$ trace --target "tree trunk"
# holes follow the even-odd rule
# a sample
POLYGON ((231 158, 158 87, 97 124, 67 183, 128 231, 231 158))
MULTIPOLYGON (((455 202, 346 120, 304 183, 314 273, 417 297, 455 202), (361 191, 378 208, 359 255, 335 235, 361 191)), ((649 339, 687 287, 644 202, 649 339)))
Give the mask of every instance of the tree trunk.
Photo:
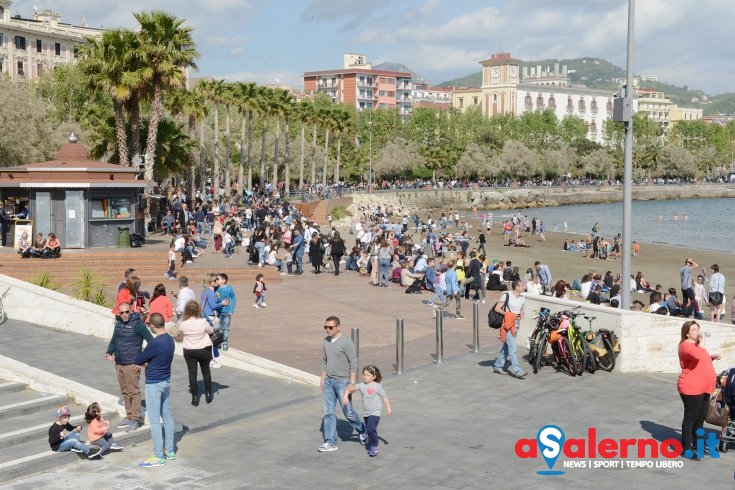
POLYGON ((329 137, 330 131, 327 127, 325 138, 325 152, 323 169, 322 180, 322 190, 326 192, 327 181, 327 177, 328 155, 328 151, 329 137))
POLYGON ((119 164, 122 166, 130 166, 130 161, 127 143, 127 135, 125 125, 123 109, 122 103, 113 99, 117 145, 119 164))
POLYGON ((140 155, 141 153, 140 128, 141 130, 140 119, 141 121, 140 112, 140 101, 138 96, 133 96, 129 103, 130 122, 131 132, 131 148, 133 155, 140 155))
POLYGON ((315 122, 313 129, 312 152, 312 160, 310 180, 309 184, 312 186, 316 186, 316 148, 317 130, 317 126, 315 122))
POLYGON ((299 178, 299 183, 298 188, 302 190, 304 183, 304 179, 305 147, 305 123, 301 123, 301 153, 300 157, 299 178))
POLYGON ((276 117, 275 138, 274 146, 273 167, 273 179, 272 181, 274 186, 277 186, 278 182, 278 155, 280 135, 280 117, 276 117))
MULTIPOLYGON (((145 166, 144 179, 148 181, 153 181, 153 175, 158 128, 158 124, 163 114, 163 92, 160 80, 154 78, 153 83, 153 91, 151 103, 149 124, 145 158, 145 166)), ((150 207, 150 198, 147 198, 144 219, 144 235, 147 235, 149 224, 151 220, 150 207)))
POLYGON ((262 121, 263 127, 262 131, 261 152, 260 182, 260 186, 264 186, 265 182, 265 174, 266 170, 265 168, 266 146, 266 141, 267 119, 263 117, 262 121))
POLYGON ((215 196, 218 195, 220 183, 220 170, 219 147, 219 112, 218 105, 215 103, 214 120, 214 157, 213 180, 215 192, 215 196))
POLYGON ((245 115, 243 112, 241 121, 240 142, 239 148, 240 150, 240 159, 238 172, 237 191, 241 197, 244 183, 244 168, 245 146, 245 127, 245 115))
MULTIPOLYGON (((192 148, 190 157, 189 176, 189 185, 188 190, 190 199, 192 203, 194 202, 195 190, 196 188, 195 183, 195 179, 196 157, 194 149, 192 148)), ((193 115, 189 115, 188 126, 188 134, 191 140, 195 139, 196 129, 196 117, 193 115)))
POLYGON ((290 177, 289 144, 289 133, 288 120, 285 121, 284 146, 284 158, 285 176, 284 195, 284 199, 288 199, 290 192, 290 177))
POLYGON ((230 107, 226 105, 226 137, 225 160, 224 164, 225 168, 225 187, 226 191, 225 195, 228 196, 230 195, 231 183, 231 140, 231 128, 230 107))
POLYGON ((334 182, 336 185, 339 181, 340 173, 340 168, 341 146, 341 140, 342 136, 341 132, 338 136, 337 145, 337 158, 335 167, 334 172, 334 182))
POLYGON ((205 125, 204 121, 199 121, 199 164, 200 184, 200 188, 202 192, 203 199, 206 200, 207 191, 206 186, 206 170, 205 149, 205 145, 204 141, 205 137, 205 125))
POLYGON ((249 112, 248 115, 248 190, 251 191, 253 186, 252 182, 253 172, 252 158, 253 136, 253 122, 254 124, 252 112, 249 112))

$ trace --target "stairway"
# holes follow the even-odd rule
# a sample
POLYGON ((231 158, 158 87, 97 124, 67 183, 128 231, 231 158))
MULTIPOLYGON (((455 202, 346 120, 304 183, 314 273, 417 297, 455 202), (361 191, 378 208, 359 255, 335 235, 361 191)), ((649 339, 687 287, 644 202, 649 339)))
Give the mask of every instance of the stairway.
MULTIPOLYGON (((83 419, 86 408, 63 396, 46 394, 32 391, 25 384, 0 380, 0 421, 6 429, 0 436, 0 482, 6 482, 16 478, 62 465, 85 460, 84 455, 72 452, 53 452, 48 443, 48 429, 55 420, 58 407, 65 405, 70 407, 72 414, 70 422, 73 426, 82 425, 81 440, 87 444, 87 426, 83 419)), ((145 429, 127 433, 121 430, 111 429, 116 441, 123 446, 129 446, 150 439, 150 432, 145 429)), ((111 412, 103 415, 113 423, 117 421, 118 416, 111 412)))
MULTIPOLYGON (((151 292, 156 284, 163 283, 170 289, 177 289, 176 281, 168 281, 163 274, 168 270, 166 262, 168 245, 162 242, 154 243, 141 248, 68 250, 62 252, 62 256, 58 259, 22 258, 18 255, 9 253, 8 249, 3 250, 0 273, 28 282, 45 270, 50 274, 52 281, 60 285, 59 291, 69 295, 83 268, 94 272, 98 281, 106 285, 108 300, 114 299, 119 285, 124 280, 124 271, 128 268, 134 268, 143 285, 143 290, 151 292)), ((239 251, 228 260, 222 255, 215 255, 212 249, 207 249, 203 255, 190 264, 181 265, 180 256, 176 265, 177 276, 186 275, 189 279, 190 287, 198 291, 206 274, 210 272, 224 272, 228 274, 230 284, 252 285, 257 274, 263 273, 269 284, 281 282, 280 275, 274 267, 258 268, 247 263, 247 253, 243 247, 238 247, 239 251)))

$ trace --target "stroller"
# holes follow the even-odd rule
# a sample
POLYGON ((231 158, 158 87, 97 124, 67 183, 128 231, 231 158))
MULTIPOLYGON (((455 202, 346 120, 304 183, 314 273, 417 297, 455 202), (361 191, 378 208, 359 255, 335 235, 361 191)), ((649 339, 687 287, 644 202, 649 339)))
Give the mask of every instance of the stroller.
POLYGON ((724 371, 717 377, 717 385, 714 396, 721 395, 721 400, 717 403, 724 403, 724 409, 730 413, 726 424, 721 427, 720 443, 718 449, 722 453, 727 453, 729 444, 735 444, 735 409, 733 409, 735 406, 735 368, 732 368, 728 371, 724 371))

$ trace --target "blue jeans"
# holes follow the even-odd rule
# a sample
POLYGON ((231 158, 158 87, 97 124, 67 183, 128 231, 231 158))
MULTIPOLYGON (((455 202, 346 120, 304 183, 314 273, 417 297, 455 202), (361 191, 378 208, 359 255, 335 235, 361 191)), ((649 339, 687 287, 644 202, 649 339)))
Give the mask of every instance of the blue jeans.
POLYGON ((174 421, 170 409, 170 380, 156 383, 146 383, 146 407, 148 414, 153 445, 153 454, 158 458, 164 458, 164 434, 165 436, 165 448, 166 452, 174 452, 174 421), (161 422, 161 418, 163 418, 163 428, 161 422))
POLYGON ((203 235, 205 231, 205 222, 201 221, 202 222, 197 221, 199 222, 196 222, 196 226, 197 232, 199 235, 203 235))
POLYGON ((229 242, 224 248, 223 253, 227 256, 229 257, 233 252, 234 250, 234 242, 229 242))
POLYGON ((231 314, 227 313, 220 313, 220 327, 224 335, 224 339, 222 343, 219 347, 222 351, 228 351, 229 337, 231 318, 231 314))
POLYGON ((80 442, 80 437, 79 432, 74 431, 68 434, 61 443, 59 447, 58 452, 62 452, 69 451, 72 449, 77 449, 82 451, 86 455, 89 453, 90 447, 80 442))
POLYGON ((390 259, 378 259, 379 268, 378 283, 379 285, 383 285, 387 286, 390 278, 390 266, 391 262, 390 259))
POLYGON ((348 404, 343 405, 342 401, 345 390, 349 383, 349 379, 338 379, 326 377, 323 389, 323 406, 324 410, 323 429, 324 441, 333 445, 337 445, 337 435, 335 405, 338 401, 341 406, 346 419, 359 434, 365 434, 365 428, 364 424, 352 406, 351 399, 351 395, 348 404))
MULTIPOLYGON (((511 369, 513 373, 518 374, 522 371, 517 355, 517 336, 513 336, 508 330, 505 342, 503 345, 494 365, 494 369, 501 370, 505 368, 506 360, 510 360, 511 364, 511 369)), ((518 335, 519 331, 518 327, 516 325, 516 335, 518 335)))
POLYGON ((296 265, 296 272, 301 273, 303 272, 303 256, 304 252, 302 247, 301 249, 294 254, 294 261, 296 265))
POLYGON ((355 259, 349 255, 346 256, 345 267, 345 271, 352 270, 358 271, 357 260, 355 259))
POLYGON ((264 264, 266 259, 265 252, 265 246, 264 242, 260 241, 254 243, 255 248, 258 250, 259 254, 259 264, 264 264))
POLYGON ((265 304, 266 303, 265 294, 263 291, 260 295, 261 296, 256 296, 255 303, 253 303, 257 305, 261 303, 265 304))

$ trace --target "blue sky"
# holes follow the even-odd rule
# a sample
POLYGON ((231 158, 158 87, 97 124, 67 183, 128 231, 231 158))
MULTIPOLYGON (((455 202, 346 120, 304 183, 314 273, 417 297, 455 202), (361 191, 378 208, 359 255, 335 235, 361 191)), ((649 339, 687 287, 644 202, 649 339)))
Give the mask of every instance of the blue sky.
MULTIPOLYGON (((62 21, 79 25, 84 15, 91 27, 135 27, 132 11, 163 9, 189 21, 201 55, 198 76, 254 81, 261 84, 279 83, 300 88, 304 71, 341 68, 343 52, 363 53, 374 64, 386 61, 402 62, 434 84, 480 70, 477 62, 502 49, 523 60, 550 58, 601 57, 625 68, 628 0, 201 0, 16 0, 12 10, 30 18, 34 7, 49 8, 62 14, 62 21)), ((634 71, 638 74, 659 76, 659 80, 701 89, 711 95, 735 91, 735 57, 731 34, 735 18, 732 0, 636 0, 634 71)))

